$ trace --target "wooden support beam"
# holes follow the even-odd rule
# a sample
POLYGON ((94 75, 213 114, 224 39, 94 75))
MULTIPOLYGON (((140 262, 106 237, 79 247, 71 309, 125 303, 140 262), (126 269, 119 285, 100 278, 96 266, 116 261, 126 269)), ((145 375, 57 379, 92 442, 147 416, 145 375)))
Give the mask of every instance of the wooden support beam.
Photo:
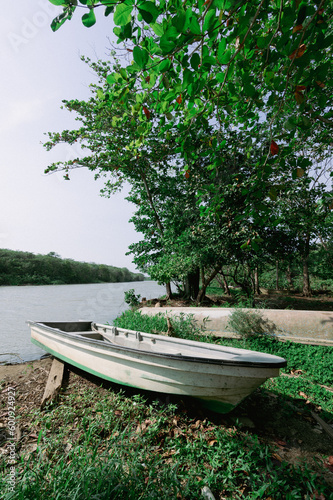
POLYGON ((311 413, 312 417, 316 420, 326 433, 333 439, 333 428, 329 425, 316 414, 315 412, 311 411, 311 413))
POLYGON ((49 374, 44 393, 41 403, 41 409, 43 409, 47 403, 51 401, 56 399, 59 393, 63 383, 65 367, 64 363, 58 359, 54 358, 49 374))

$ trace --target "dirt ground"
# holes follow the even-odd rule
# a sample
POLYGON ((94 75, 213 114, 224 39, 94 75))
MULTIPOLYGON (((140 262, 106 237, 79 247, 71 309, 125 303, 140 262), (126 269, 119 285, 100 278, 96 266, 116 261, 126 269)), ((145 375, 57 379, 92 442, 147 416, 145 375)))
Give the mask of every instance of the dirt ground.
MULTIPOLYGON (((263 389, 258 389, 230 414, 224 415, 209 414, 208 418, 215 424, 228 426, 236 424, 244 431, 258 436, 261 441, 275 446, 276 451, 272 457, 278 463, 285 461, 293 464, 306 463, 311 468, 324 476, 327 482, 333 487, 333 439, 318 423, 307 410, 305 400, 294 400, 281 403, 277 395, 263 389)), ((16 414, 20 416, 16 432, 16 440, 20 453, 28 453, 36 450, 38 437, 31 429, 32 422, 26 417, 29 411, 39 409, 52 361, 51 357, 46 359, 15 365, 0 366, 0 453, 5 451, 7 438, 6 425, 8 416, 7 399, 8 388, 14 388, 16 399, 16 414)), ((81 388, 85 386, 103 392, 110 388, 116 390, 120 388, 75 369, 68 371, 66 394, 70 393, 78 383, 81 388)), ((207 411, 199 410, 191 401, 175 400, 179 405, 180 410, 184 411, 200 419, 207 418, 207 411)), ((132 389, 125 389, 125 394, 131 394, 132 389)), ((333 427, 333 419, 329 424, 333 427)), ((157 397, 151 395, 147 397, 157 397)))
MULTIPOLYGON (((267 309, 283 309, 302 310, 325 311, 333 311, 333 297, 326 293, 314 292, 311 297, 304 297, 301 293, 281 291, 267 290, 260 295, 254 297, 254 304, 257 308, 261 306, 267 309)), ((220 296, 208 295, 205 299, 202 305, 206 307, 213 306, 219 306, 232 307, 236 302, 235 298, 224 295, 220 296)), ((179 307, 194 306, 195 304, 188 300, 182 300, 178 299, 170 300, 153 299, 141 303, 141 305, 149 306, 150 305, 154 306, 157 302, 161 306, 167 305, 170 307, 179 307)))

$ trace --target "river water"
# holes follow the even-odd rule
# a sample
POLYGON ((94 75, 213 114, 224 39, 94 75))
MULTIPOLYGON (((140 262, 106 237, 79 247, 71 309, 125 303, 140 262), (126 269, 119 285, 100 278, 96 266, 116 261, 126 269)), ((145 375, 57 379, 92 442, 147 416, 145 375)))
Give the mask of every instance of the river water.
POLYGON ((71 321, 86 320, 98 322, 111 322, 129 307, 124 300, 124 292, 130 289, 134 289, 136 293, 148 299, 158 297, 165 294, 165 288, 152 281, 140 281, 142 282, 71 285, 41 286, 0 287, 0 363, 14 363, 39 359, 45 352, 30 342, 30 330, 25 320, 44 321, 71 321))

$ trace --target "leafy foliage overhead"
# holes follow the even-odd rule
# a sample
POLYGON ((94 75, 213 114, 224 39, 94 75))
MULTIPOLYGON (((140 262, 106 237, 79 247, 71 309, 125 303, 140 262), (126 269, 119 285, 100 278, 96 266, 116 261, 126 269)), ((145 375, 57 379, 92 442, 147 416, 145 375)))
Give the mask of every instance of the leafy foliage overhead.
MULTIPOLYGON (((142 142, 151 129, 151 116, 159 116, 161 134, 167 134, 169 121, 176 121, 181 110, 184 117, 178 125, 180 145, 195 122, 217 122, 220 128, 212 139, 212 148, 216 154, 223 145, 225 127, 236 127, 246 139, 247 152, 259 140, 265 149, 265 153, 256 166, 259 175, 269 172, 278 164, 287 162, 295 148, 295 142, 301 139, 320 156, 327 154, 327 148, 332 145, 331 132, 333 124, 332 99, 332 24, 333 4, 326 0, 210 0, 160 1, 126 0, 122 2, 114 0, 50 0, 53 4, 62 6, 63 12, 52 22, 52 29, 57 30, 66 20, 71 18, 78 7, 86 7, 87 11, 82 18, 83 24, 88 27, 95 23, 97 7, 103 7, 106 16, 112 14, 118 43, 123 43, 134 59, 124 69, 109 75, 110 85, 117 83, 120 101, 126 107, 128 96, 134 92, 146 118, 142 126, 142 142), (259 124, 264 122, 266 126, 264 136, 259 124)), ((301 158, 293 158, 290 165, 294 171, 303 167, 301 158)), ((211 160, 214 167, 219 161, 219 154, 211 160)), ((189 166, 194 160, 189 152, 187 158, 189 166)))

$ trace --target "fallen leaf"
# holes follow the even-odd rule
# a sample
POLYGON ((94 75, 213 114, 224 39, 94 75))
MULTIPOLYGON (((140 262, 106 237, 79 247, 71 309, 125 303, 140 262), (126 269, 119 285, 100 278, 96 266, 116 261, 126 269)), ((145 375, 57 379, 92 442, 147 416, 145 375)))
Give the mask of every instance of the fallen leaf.
POLYGON ((314 496, 313 495, 312 500, 326 500, 326 497, 321 493, 320 495, 316 490, 313 492, 314 496))
POLYGON ((176 100, 176 101, 179 105, 182 101, 182 97, 183 96, 179 95, 176 100))
POLYGON ((308 399, 308 397, 304 392, 300 391, 299 394, 300 396, 306 399, 308 399))
POLYGON ((272 458, 273 458, 279 461, 280 462, 282 462, 282 458, 276 453, 274 453, 272 454, 272 458))
POLYGON ((275 443, 276 443, 278 447, 283 448, 287 446, 287 443, 284 441, 280 440, 276 440, 275 443))
POLYGON ((213 439, 213 440, 208 441, 208 445, 211 446, 213 446, 216 442, 217 444, 217 440, 213 439))

